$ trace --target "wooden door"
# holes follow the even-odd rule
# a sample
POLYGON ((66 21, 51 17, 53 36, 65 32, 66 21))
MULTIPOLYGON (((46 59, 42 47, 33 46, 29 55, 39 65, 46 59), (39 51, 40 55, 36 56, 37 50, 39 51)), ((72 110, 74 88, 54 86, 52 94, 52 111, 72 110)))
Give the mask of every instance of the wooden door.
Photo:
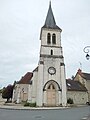
POLYGON ((55 106, 56 104, 56 92, 55 88, 53 84, 52 84, 48 87, 47 92, 47 106, 55 106))

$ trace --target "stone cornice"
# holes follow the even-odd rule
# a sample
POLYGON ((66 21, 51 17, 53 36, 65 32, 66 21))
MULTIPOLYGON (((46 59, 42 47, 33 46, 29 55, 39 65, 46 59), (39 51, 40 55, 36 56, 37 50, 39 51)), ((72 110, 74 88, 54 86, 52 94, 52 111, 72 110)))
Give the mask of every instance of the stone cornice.
POLYGON ((61 48, 62 50, 62 47, 53 45, 54 46, 49 45, 51 46, 47 45, 41 45, 42 47, 46 47, 57 48, 61 48))
POLYGON ((53 58, 63 58, 63 56, 61 55, 50 55, 40 54, 40 57, 53 58))

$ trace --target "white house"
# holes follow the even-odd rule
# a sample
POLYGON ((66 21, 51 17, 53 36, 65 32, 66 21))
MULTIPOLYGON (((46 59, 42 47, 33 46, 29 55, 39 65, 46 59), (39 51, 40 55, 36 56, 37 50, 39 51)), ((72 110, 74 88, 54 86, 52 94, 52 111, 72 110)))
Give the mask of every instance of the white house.
POLYGON ((17 82, 16 87, 14 90, 13 95, 13 101, 15 101, 18 103, 22 101, 21 96, 23 91, 24 94, 24 90, 25 88, 28 94, 26 96, 28 97, 26 98, 28 102, 32 103, 36 102, 36 105, 39 106, 58 106, 63 105, 61 106, 66 106, 67 101, 66 92, 67 91, 66 86, 65 66, 64 61, 63 52, 61 44, 61 32, 62 32, 61 28, 57 26, 53 13, 51 6, 51 1, 50 3, 47 15, 44 26, 41 29, 40 38, 41 42, 40 51, 40 56, 38 65, 35 70, 33 70, 32 74, 33 74, 29 81, 30 81, 27 86, 26 88, 25 86, 25 82, 23 87, 23 85, 20 86, 21 83, 22 85, 22 82, 20 83, 17 82))

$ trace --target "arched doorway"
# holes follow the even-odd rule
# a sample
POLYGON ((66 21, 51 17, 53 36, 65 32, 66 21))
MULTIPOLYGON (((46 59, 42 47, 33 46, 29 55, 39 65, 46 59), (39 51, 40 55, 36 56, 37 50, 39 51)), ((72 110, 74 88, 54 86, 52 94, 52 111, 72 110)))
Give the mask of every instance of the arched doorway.
POLYGON ((55 86, 52 84, 50 84, 47 89, 47 105, 50 106, 56 106, 56 93, 55 86))
POLYGON ((45 97, 44 95, 45 103, 44 105, 47 106, 55 106, 59 105, 59 94, 60 88, 59 84, 55 81, 53 80, 51 80, 47 82, 44 86, 43 90, 45 94, 44 93, 45 97))

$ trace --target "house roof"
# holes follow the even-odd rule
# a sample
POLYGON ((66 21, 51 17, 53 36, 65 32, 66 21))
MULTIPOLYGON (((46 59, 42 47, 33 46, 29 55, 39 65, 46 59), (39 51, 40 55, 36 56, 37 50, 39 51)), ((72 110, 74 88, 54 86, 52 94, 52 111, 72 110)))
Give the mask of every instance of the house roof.
POLYGON ((87 80, 90 80, 90 74, 88 73, 81 73, 84 74, 81 76, 87 80))
POLYGON ((44 26, 41 28, 49 28, 54 29, 58 29, 62 31, 56 24, 55 20, 52 9, 51 4, 51 0, 49 6, 49 7, 47 15, 44 26))
POLYGON ((32 77, 33 77, 33 73, 32 72, 28 72, 20 79, 21 80, 16 83, 19 84, 29 84, 32 77))
POLYGON ((90 80, 90 73, 86 73, 82 72, 83 71, 79 69, 77 73, 78 74, 82 77, 87 80, 90 80))
POLYGON ((67 89, 70 91, 87 91, 86 87, 80 83, 80 82, 69 79, 66 80, 67 89))

